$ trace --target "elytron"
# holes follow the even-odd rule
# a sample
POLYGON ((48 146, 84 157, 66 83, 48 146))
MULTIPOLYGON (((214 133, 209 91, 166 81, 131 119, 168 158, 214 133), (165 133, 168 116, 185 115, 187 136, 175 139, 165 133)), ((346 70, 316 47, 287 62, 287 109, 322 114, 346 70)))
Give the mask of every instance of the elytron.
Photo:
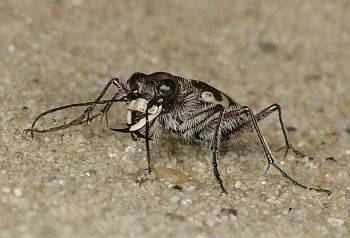
POLYGON ((254 115, 250 107, 240 105, 224 93, 201 81, 187 79, 164 72, 158 72, 147 74, 136 72, 125 83, 118 78, 114 78, 109 81, 97 98, 93 101, 67 105, 51 109, 37 116, 30 128, 24 131, 30 133, 32 138, 34 133, 43 133, 57 131, 88 122, 98 117, 107 116, 109 110, 113 104, 118 102, 125 103, 127 112, 126 128, 109 128, 112 130, 123 133, 129 133, 134 140, 144 139, 146 148, 148 167, 148 172, 151 173, 152 169, 149 142, 163 133, 178 138, 210 144, 211 162, 214 175, 223 193, 227 193, 218 170, 217 155, 221 142, 238 139, 245 133, 255 133, 267 159, 268 169, 272 166, 285 178, 295 185, 305 189, 331 194, 331 190, 315 187, 307 186, 292 178, 277 165, 270 149, 259 127, 259 122, 273 113, 277 111, 280 126, 284 136, 285 144, 285 157, 289 150, 301 157, 307 156, 292 146, 283 120, 281 107, 277 104, 272 104, 254 115), (39 129, 35 127, 39 119, 48 114, 73 107, 86 107, 83 113, 75 119, 64 124, 46 129, 39 129), (118 91, 109 99, 103 99, 109 88, 114 85, 118 91), (102 105, 102 109, 98 111, 94 110, 97 105, 102 105))

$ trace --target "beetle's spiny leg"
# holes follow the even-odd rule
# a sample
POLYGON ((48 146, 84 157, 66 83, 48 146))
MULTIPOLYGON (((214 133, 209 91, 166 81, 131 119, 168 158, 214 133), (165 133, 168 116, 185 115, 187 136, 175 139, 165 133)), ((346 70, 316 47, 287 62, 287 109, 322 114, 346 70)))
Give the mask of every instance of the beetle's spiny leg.
POLYGON ((242 106, 242 113, 246 113, 249 115, 250 119, 252 122, 256 133, 264 150, 266 157, 267 155, 268 163, 270 164, 280 172, 278 173, 282 174, 282 176, 290 181, 295 185, 305 189, 313 190, 319 192, 327 193, 329 196, 331 193, 331 191, 327 189, 318 188, 312 187, 307 186, 297 181, 291 177, 278 166, 274 161, 272 153, 261 132, 259 127, 257 123, 256 116, 255 116, 250 108, 246 106, 242 106))
POLYGON ((211 143, 212 159, 212 163, 214 175, 220 186, 222 194, 227 194, 227 192, 223 185, 223 182, 221 178, 218 170, 217 157, 217 149, 218 145, 219 133, 220 127, 224 112, 224 108, 222 106, 220 112, 220 114, 217 123, 214 133, 214 135, 211 143))
POLYGON ((42 113, 36 117, 32 124, 30 128, 23 130, 26 135, 29 133, 31 134, 31 138, 33 138, 34 134, 34 132, 39 133, 53 132, 55 131, 62 130, 74 125, 82 124, 90 120, 90 121, 97 117, 101 115, 101 113, 99 113, 95 115, 92 116, 94 117, 87 118, 87 114, 85 113, 84 113, 75 119, 74 119, 68 123, 62 125, 41 130, 39 129, 35 129, 35 126, 38 121, 43 117, 51 113, 58 111, 75 107, 79 107, 90 106, 96 104, 111 104, 115 102, 118 102, 122 99, 116 99, 112 100, 102 100, 96 103, 95 101, 91 102, 87 102, 72 104, 66 105, 59 107, 51 109, 42 113))
POLYGON ((94 101, 95 103, 89 106, 84 112, 84 115, 86 112, 87 116, 87 123, 92 120, 89 119, 90 116, 91 111, 92 112, 94 108, 103 97, 106 93, 109 88, 112 84, 116 86, 118 89, 119 90, 126 88, 124 86, 123 88, 121 81, 117 78, 112 78, 105 86, 102 91, 101 91, 99 95, 94 101))
MULTIPOLYGON (((283 134, 285 142, 285 146, 284 146, 276 151, 279 151, 283 149, 286 149, 284 156, 284 158, 285 158, 289 150, 290 150, 298 156, 304 158, 302 157, 307 157, 311 159, 314 159, 310 156, 309 156, 295 148, 290 141, 289 136, 282 117, 281 108, 278 104, 273 104, 268 107, 262 110, 255 115, 256 121, 259 122, 264 119, 271 115, 274 111, 278 111, 279 121, 283 134)), ((231 135, 238 135, 246 131, 247 131, 251 130, 252 124, 251 120, 244 122, 231 130, 224 133, 223 137, 227 139, 231 135)), ((234 117, 236 115, 235 111, 231 111, 233 112, 230 112, 230 116, 234 117)))
MULTIPOLYGON (((88 106, 94 103, 95 102, 85 102, 81 103, 71 104, 55 108, 49 110, 42 113, 36 117, 31 126, 31 128, 23 130, 26 134, 30 132, 31 134, 32 139, 33 137, 33 132, 45 133, 46 132, 58 130, 60 130, 55 127, 51 128, 52 130, 49 129, 43 130, 34 129, 34 128, 36 124, 39 120, 41 118, 48 114, 58 111, 66 109, 75 107, 88 106)), ((74 121, 78 119, 82 120, 81 119, 82 116, 81 116, 72 121, 74 121)))
POLYGON ((284 157, 285 159, 286 157, 287 156, 289 151, 291 150, 294 154, 301 158, 305 158, 306 157, 310 159, 311 160, 315 159, 314 158, 293 147, 292 145, 285 145, 275 151, 278 152, 282 150, 285 150, 284 157))
POLYGON ((72 104, 59 107, 51 109, 42 113, 38 116, 36 118, 32 124, 31 128, 24 130, 26 136, 30 132, 32 139, 35 132, 42 133, 51 132, 59 130, 65 129, 71 126, 81 124, 86 122, 86 123, 101 115, 105 113, 109 108, 114 102, 123 101, 128 96, 129 90, 124 84, 124 83, 117 78, 112 78, 103 89, 97 98, 92 102, 88 102, 72 104), (87 106, 82 115, 66 124, 42 130, 36 129, 35 130, 35 126, 39 119, 48 114, 58 111, 70 108, 77 107, 81 107, 83 106, 87 106), (118 92, 112 99, 108 100, 101 100, 109 88, 113 84, 118 88, 118 92), (99 113, 90 117, 90 115, 94 108, 98 104, 106 104, 105 109, 102 113, 99 113), (121 98, 116 98, 118 94, 121 98))
POLYGON ((265 118, 275 111, 279 112, 278 113, 278 117, 280 126, 281 127, 285 142, 285 146, 282 147, 277 150, 278 151, 285 149, 284 158, 285 158, 290 150, 295 154, 300 157, 303 158, 303 157, 307 157, 312 160, 314 158, 310 156, 309 156, 304 153, 293 147, 291 142, 289 138, 288 132, 285 125, 282 115, 282 110, 280 105, 275 103, 271 105, 257 114, 259 118, 259 114, 265 118))
POLYGON ((148 173, 151 174, 151 164, 150 160, 151 160, 150 154, 149 141, 149 128, 148 111, 148 106, 146 112, 145 118, 146 116, 146 122, 145 135, 146 149, 147 157, 148 169, 148 173))
POLYGON ((276 168, 282 175, 282 176, 290 181, 295 185, 300 187, 304 189, 313 190, 319 192, 325 193, 329 195, 330 196, 332 192, 331 190, 327 189, 313 187, 307 186, 303 184, 302 184, 291 177, 285 172, 275 163, 273 163, 272 166, 276 168))
POLYGON ((250 121, 253 125, 255 131, 258 137, 263 148, 263 149, 268 161, 268 164, 270 164, 274 163, 274 159, 270 149, 267 144, 265 139, 264 138, 258 125, 255 116, 250 108, 246 106, 242 106, 241 111, 242 114, 246 114, 249 118, 250 121))
MULTIPOLYGON (((101 110, 100 113, 101 111, 101 115, 103 115, 105 115, 105 119, 106 121, 107 127, 109 127, 108 118, 108 112, 113 103, 112 101, 111 103, 107 103, 101 110)), ((116 100, 117 96, 118 98, 118 93, 114 95, 110 100, 116 100)), ((103 119, 103 117, 101 116, 101 122, 103 119)))

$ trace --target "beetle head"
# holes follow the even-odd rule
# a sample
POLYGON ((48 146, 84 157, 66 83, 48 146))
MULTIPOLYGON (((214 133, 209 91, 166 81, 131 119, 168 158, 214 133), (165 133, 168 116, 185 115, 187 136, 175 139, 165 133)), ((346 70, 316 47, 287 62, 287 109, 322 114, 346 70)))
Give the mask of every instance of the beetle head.
POLYGON ((179 96, 180 86, 176 77, 168 73, 162 72, 157 72, 148 75, 141 73, 134 73, 127 82, 130 90, 130 100, 126 108, 128 109, 127 120, 127 125, 129 125, 129 131, 136 131, 142 128, 146 125, 146 114, 148 114, 148 121, 150 122, 157 118, 161 113, 170 109, 175 105, 175 102, 179 96))
POLYGON ((176 78, 172 75, 168 73, 162 72, 158 72, 146 75, 142 73, 136 72, 129 78, 128 83, 130 90, 134 95, 135 98, 143 98, 153 105, 161 105, 165 108, 170 107, 173 102, 178 98, 180 85, 176 78))

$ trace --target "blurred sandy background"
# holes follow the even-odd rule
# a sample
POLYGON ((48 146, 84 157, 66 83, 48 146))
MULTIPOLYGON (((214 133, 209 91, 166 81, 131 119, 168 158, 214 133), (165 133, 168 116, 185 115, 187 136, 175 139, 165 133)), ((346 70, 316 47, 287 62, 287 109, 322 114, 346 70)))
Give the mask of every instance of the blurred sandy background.
MULTIPOLYGON (((350 105, 350 1, 271 1, 106 1, 60 0, 52 1, 0 0, 0 237, 266 237, 345 237, 349 234, 350 180, 350 105), (330 196, 295 188, 272 169, 264 176, 266 161, 255 141, 244 149, 229 148, 220 157, 220 170, 229 195, 219 196, 220 191, 212 176, 209 155, 204 153, 199 146, 165 142, 152 144, 153 165, 174 168, 193 179, 181 185, 181 191, 172 188, 168 182, 153 180, 139 186, 135 181, 138 169, 146 167, 144 143, 132 141, 128 135, 114 133, 99 121, 60 132, 36 136, 33 140, 24 139, 22 132, 38 114, 52 107, 94 99, 109 79, 116 76, 126 80, 135 71, 146 72, 163 71, 207 82, 224 91, 240 103, 252 106, 255 111, 275 102, 282 104, 287 125, 297 129, 290 134, 294 144, 315 157, 315 160, 299 159, 291 154, 283 161, 283 153, 275 153, 277 159, 285 170, 304 183, 330 188, 335 192, 330 196)), ((274 151, 284 142, 274 119, 265 125, 264 131, 274 151)), ((115 112, 115 121, 123 122, 124 118, 115 112)))

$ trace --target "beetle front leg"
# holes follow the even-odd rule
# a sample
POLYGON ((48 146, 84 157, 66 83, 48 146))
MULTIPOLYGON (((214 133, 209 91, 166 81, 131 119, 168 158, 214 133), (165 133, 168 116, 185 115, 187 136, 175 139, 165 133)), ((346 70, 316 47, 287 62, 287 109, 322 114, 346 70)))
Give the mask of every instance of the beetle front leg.
POLYGON ((77 103, 63 106, 51 109, 42 113, 36 117, 32 124, 30 128, 24 130, 25 134, 30 133, 33 139, 34 132, 41 133, 52 132, 69 128, 69 127, 89 122, 90 121, 99 116, 106 114, 109 108, 113 103, 117 102, 124 101, 127 96, 130 90, 125 86, 123 82, 116 78, 112 78, 107 84, 99 95, 94 101, 90 102, 77 103), (36 129, 35 127, 37 122, 43 117, 54 112, 63 110, 71 108, 75 108, 76 107, 87 107, 81 115, 67 123, 58 126, 52 127, 45 129, 36 129), (108 100, 101 100, 111 85, 115 85, 118 89, 118 91, 112 98, 108 100), (92 112, 96 105, 105 105, 104 109, 100 112, 96 114, 91 116, 91 112, 92 112))
MULTIPOLYGON (((90 106, 98 104, 102 105, 105 104, 112 104, 112 103, 120 101, 121 100, 102 100, 98 102, 87 102, 72 104, 67 105, 51 109, 42 113, 36 117, 32 124, 30 128, 24 130, 24 134, 31 133, 31 137, 32 139, 34 135, 34 131, 36 133, 43 133, 52 132, 60 130, 66 129, 72 126, 81 124, 85 123, 89 120, 88 119, 84 113, 78 117, 67 123, 58 126, 52 127, 45 129, 36 129, 35 127, 37 122, 43 117, 48 114, 54 113, 54 112, 63 110, 71 108, 78 107, 90 106)), ((103 114, 102 112, 96 114, 89 118, 90 121, 99 116, 103 114)))
POLYGON ((151 160, 149 144, 150 139, 149 136, 149 126, 148 113, 148 109, 147 107, 146 113, 146 117, 145 134, 146 151, 148 167, 148 172, 150 175, 152 171, 151 170, 151 160))
MULTIPOLYGON (((86 122, 92 121, 90 119, 90 114, 98 103, 103 97, 104 96, 111 85, 115 85, 118 89, 118 92, 114 95, 112 99, 114 99, 118 96, 126 96, 129 92, 129 91, 122 81, 117 78, 112 78, 106 85, 101 92, 98 97, 94 100, 94 104, 90 105, 89 107, 85 109, 84 114, 88 115, 87 116, 87 118, 86 122)), ((105 109, 107 112, 110 106, 107 105, 105 108, 105 109)))

